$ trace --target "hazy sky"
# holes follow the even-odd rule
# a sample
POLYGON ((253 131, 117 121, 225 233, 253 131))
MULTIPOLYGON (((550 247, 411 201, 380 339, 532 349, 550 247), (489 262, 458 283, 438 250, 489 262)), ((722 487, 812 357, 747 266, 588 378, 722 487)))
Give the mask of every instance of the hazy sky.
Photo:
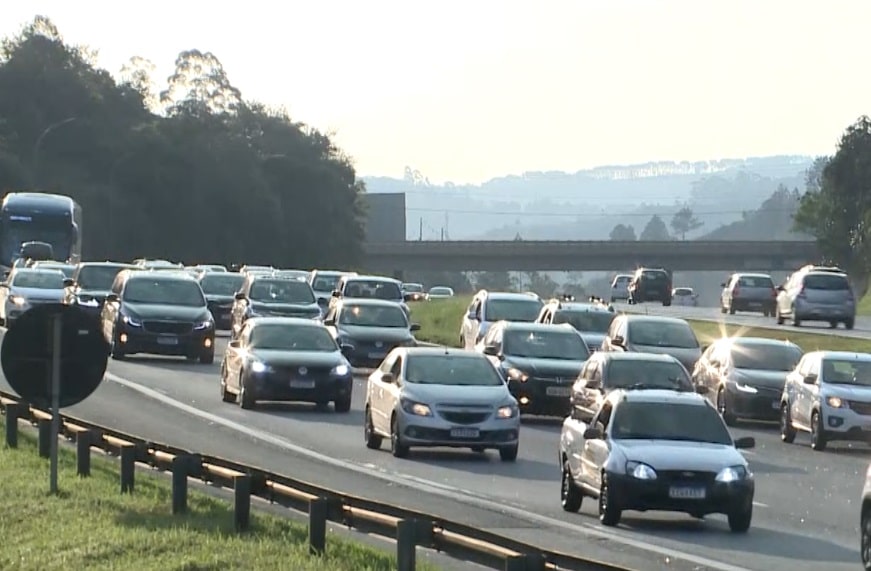
POLYGON ((479 182, 495 176, 541 170, 574 171, 591 166, 665 160, 697 160, 779 154, 831 153, 843 129, 860 115, 871 112, 871 76, 865 72, 871 4, 868 0, 812 2, 808 0, 707 0, 425 1, 335 0, 318 2, 153 0, 149 3, 53 0, 0 0, 0 34, 11 35, 38 13, 52 19, 68 42, 87 45, 100 50, 100 63, 115 74, 130 56, 138 55, 155 62, 162 85, 179 51, 194 48, 215 53, 244 97, 287 107, 295 119, 336 133, 338 143, 353 157, 361 175, 401 176, 406 165, 420 170, 433 181, 479 182))

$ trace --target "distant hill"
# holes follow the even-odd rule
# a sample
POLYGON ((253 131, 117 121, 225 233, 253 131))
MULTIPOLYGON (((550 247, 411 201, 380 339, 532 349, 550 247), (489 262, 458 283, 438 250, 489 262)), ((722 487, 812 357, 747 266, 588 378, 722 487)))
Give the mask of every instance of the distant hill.
POLYGON ((371 177, 364 179, 369 193, 406 192, 408 239, 438 239, 444 234, 447 239, 475 239, 512 240, 519 234, 523 239, 606 239, 616 224, 632 225, 638 234, 653 214, 659 214, 667 222, 680 207, 689 205, 704 225, 686 237, 693 238, 742 220, 746 212, 756 210, 780 185, 803 188, 804 173, 814 158, 803 156, 776 156, 699 162, 662 162, 623 166, 607 166, 570 173, 560 172, 534 172, 496 178, 480 185, 433 184, 420 172, 407 168, 403 178, 371 177))
POLYGON ((790 190, 784 186, 780 186, 769 198, 764 201, 758 210, 745 213, 741 220, 720 227, 700 237, 704 240, 812 240, 811 236, 795 232, 793 228, 793 216, 798 208, 801 194, 798 189, 790 190))

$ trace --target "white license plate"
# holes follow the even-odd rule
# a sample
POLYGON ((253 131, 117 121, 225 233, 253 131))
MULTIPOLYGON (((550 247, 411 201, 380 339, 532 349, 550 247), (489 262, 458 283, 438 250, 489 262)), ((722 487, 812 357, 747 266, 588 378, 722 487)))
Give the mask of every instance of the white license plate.
POLYGON ((780 408, 780 402, 778 401, 773 401, 772 404, 772 409, 776 409, 775 410, 780 408))
POLYGON ((546 395, 549 396, 563 397, 567 397, 571 395, 571 387, 546 387, 546 395))
POLYGON ((673 499, 705 499, 706 495, 706 489, 702 487, 686 487, 672 486, 669 490, 669 497, 673 499))
POLYGON ((289 384, 290 388, 310 389, 315 387, 315 380, 291 380, 289 384))
POLYGON ((368 356, 369 359, 382 359, 384 358, 386 354, 384 353, 377 352, 373 353, 369 353, 368 356))
POLYGON ((478 429, 474 428, 453 428, 450 432, 451 437, 456 438, 461 438, 465 439, 478 438, 480 433, 478 429))
POLYGON ((157 338, 157 344, 162 345, 173 346, 178 345, 178 338, 173 336, 162 336, 157 338))

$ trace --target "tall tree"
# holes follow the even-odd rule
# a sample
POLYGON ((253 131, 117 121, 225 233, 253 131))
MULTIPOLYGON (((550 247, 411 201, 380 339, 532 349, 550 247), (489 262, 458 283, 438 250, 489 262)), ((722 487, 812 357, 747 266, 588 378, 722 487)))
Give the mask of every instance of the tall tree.
POLYGON ((808 175, 808 191, 803 195, 795 218, 796 230, 807 232, 817 239, 822 254, 831 262, 843 267, 850 273, 854 287, 860 296, 867 292, 871 262, 871 184, 871 119, 863 115, 846 129, 841 138, 835 155, 825 162, 820 159, 816 166, 823 166, 819 175, 808 175))
POLYGON ((559 286, 547 273, 531 272, 526 272, 525 276, 522 280, 522 286, 524 290, 531 290, 543 297, 552 297, 556 292, 559 286))
POLYGON ((513 290, 516 286, 515 281, 508 272, 500 271, 492 271, 488 272, 479 272, 475 277, 475 288, 482 289, 502 291, 508 291, 513 290))
POLYGON ((658 215, 653 215, 642 231, 639 238, 640 240, 649 241, 666 241, 671 239, 671 236, 665 223, 658 215))
POLYGON ((692 209, 686 206, 676 212, 672 218, 670 224, 676 235, 680 236, 682 241, 686 239, 686 234, 703 226, 703 222, 699 221, 694 215, 692 209))
POLYGON ((176 60, 174 73, 168 80, 168 87, 160 95, 161 102, 166 106, 167 112, 171 114, 186 113, 193 115, 204 114, 219 114, 237 111, 243 104, 240 90, 232 85, 219 59, 212 52, 204 52, 194 49, 181 52, 176 60))
POLYGON ((617 224, 610 233, 609 238, 613 241, 635 241, 637 239, 634 227, 631 225, 617 224))

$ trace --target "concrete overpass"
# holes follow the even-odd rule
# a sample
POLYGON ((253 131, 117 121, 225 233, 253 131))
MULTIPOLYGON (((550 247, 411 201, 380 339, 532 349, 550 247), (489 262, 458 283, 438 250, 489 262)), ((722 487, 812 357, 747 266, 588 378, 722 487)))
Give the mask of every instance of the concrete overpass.
POLYGON ((690 241, 413 241, 365 244, 363 266, 366 271, 398 275, 404 270, 453 271, 627 271, 642 265, 660 266, 676 271, 788 271, 820 260, 820 255, 816 243, 812 241, 690 241))

